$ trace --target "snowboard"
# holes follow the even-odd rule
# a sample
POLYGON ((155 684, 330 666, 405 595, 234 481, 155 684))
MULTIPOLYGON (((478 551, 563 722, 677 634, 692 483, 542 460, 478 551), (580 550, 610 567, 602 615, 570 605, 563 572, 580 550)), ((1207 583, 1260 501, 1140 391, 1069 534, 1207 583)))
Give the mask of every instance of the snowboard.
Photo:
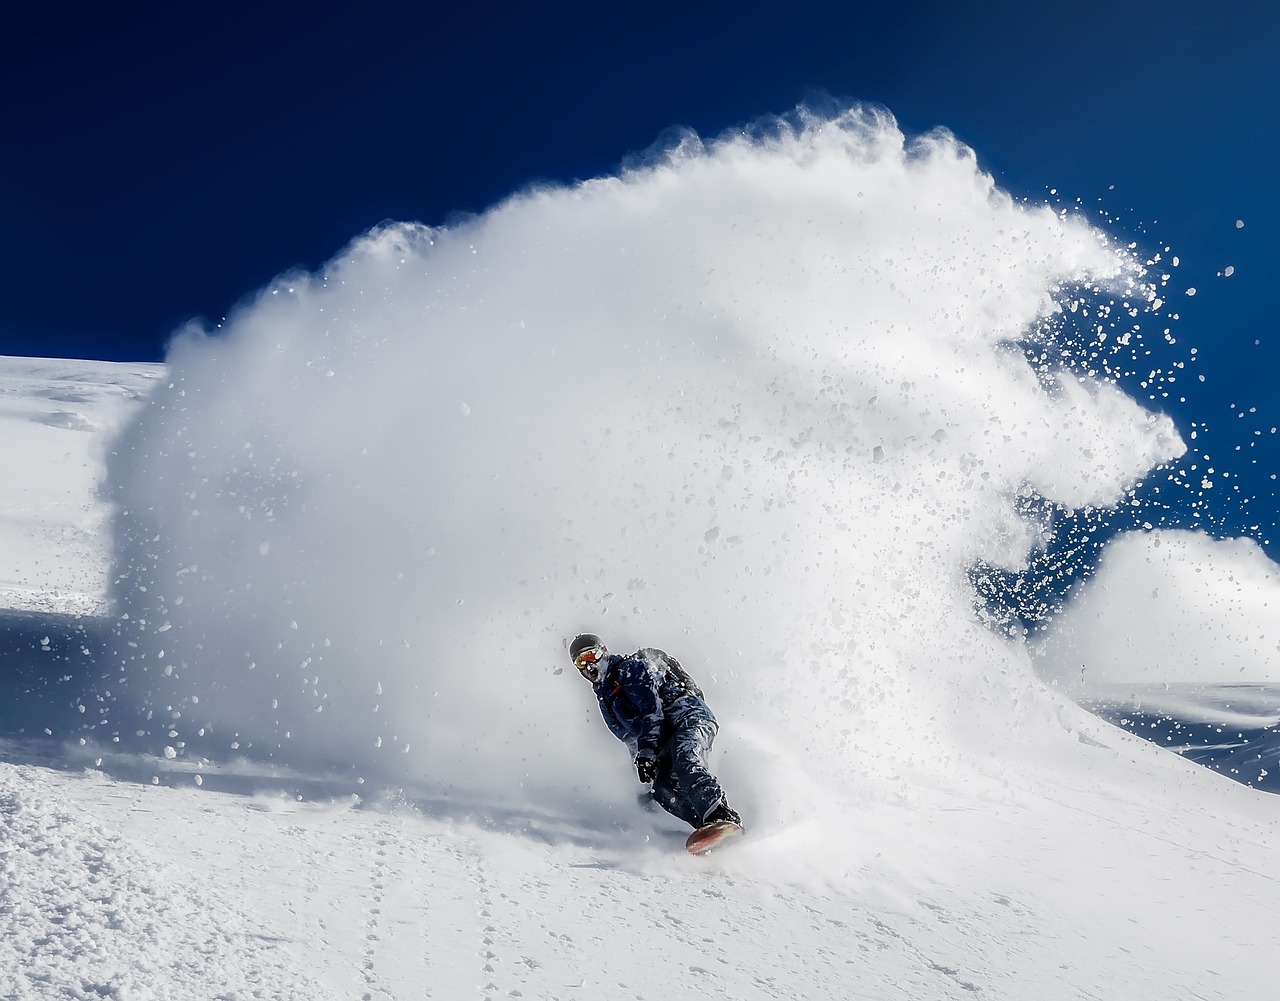
POLYGON ((741 826, 731 822, 723 821, 705 825, 692 832, 686 840, 686 850, 691 854, 700 856, 708 854, 725 846, 742 837, 745 832, 741 826))

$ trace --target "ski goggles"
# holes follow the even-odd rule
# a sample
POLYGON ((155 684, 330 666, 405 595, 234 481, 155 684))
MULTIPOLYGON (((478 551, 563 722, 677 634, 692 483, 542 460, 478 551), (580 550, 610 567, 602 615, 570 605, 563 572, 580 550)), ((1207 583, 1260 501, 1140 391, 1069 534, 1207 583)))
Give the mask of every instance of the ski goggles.
POLYGON ((605 653, 604 649, 599 646, 595 646, 582 651, 574 658, 574 664, 580 671, 584 671, 603 660, 605 653))

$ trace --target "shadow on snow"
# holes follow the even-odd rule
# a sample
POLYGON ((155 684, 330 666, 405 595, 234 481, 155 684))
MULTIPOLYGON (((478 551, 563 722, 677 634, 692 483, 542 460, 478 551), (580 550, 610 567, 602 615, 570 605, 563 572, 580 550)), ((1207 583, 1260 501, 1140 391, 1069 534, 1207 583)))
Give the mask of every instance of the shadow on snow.
POLYGON ((391 786, 364 779, 351 767, 319 765, 310 773, 282 766, 262 756, 218 752, 212 746, 166 758, 167 728, 151 719, 129 695, 130 678, 106 665, 113 620, 91 617, 0 610, 0 761, 74 772, 93 769, 121 782, 176 787, 197 785, 205 791, 307 803, 349 800, 355 808, 389 812, 410 811, 428 817, 471 824, 548 843, 568 843, 588 847, 656 840, 682 843, 687 832, 664 816, 637 808, 612 815, 599 803, 575 817, 522 804, 503 804, 469 798, 463 790, 432 788, 429 782, 391 786))

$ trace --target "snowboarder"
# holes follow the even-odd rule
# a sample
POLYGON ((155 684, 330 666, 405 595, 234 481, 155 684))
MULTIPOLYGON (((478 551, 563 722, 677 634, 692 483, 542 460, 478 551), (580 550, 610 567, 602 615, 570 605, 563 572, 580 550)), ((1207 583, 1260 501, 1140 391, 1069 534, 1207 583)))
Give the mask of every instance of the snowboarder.
POLYGON ((628 655, 610 654, 600 636, 588 633, 574 637, 568 651, 577 669, 593 686, 604 721, 612 733, 630 749, 639 782, 652 785, 652 797, 670 813, 691 825, 698 834, 690 836, 689 851, 693 851, 710 836, 718 840, 725 834, 741 834, 741 818, 729 805, 719 782, 707 767, 707 758, 719 727, 701 692, 676 659, 659 649, 645 648, 628 655))

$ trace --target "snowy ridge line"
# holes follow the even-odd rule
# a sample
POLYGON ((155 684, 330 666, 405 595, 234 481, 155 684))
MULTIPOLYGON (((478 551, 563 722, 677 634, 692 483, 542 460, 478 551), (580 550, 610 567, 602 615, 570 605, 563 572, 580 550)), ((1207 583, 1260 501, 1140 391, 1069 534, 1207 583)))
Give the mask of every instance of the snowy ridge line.
POLYGON ((23 585, 10 582, 0 584, 0 601, 4 612, 16 615, 43 615, 66 616, 78 618, 103 618, 110 612, 107 600, 103 595, 63 590, 61 587, 44 585, 23 585))
POLYGON ((1112 716, 1125 711, 1148 717, 1162 714, 1187 722, 1217 723, 1221 726, 1252 730, 1268 729, 1280 725, 1280 686, 1256 684, 1162 684, 1158 685, 1114 685, 1081 687, 1075 691, 1076 698, 1086 707, 1109 710, 1112 716))

